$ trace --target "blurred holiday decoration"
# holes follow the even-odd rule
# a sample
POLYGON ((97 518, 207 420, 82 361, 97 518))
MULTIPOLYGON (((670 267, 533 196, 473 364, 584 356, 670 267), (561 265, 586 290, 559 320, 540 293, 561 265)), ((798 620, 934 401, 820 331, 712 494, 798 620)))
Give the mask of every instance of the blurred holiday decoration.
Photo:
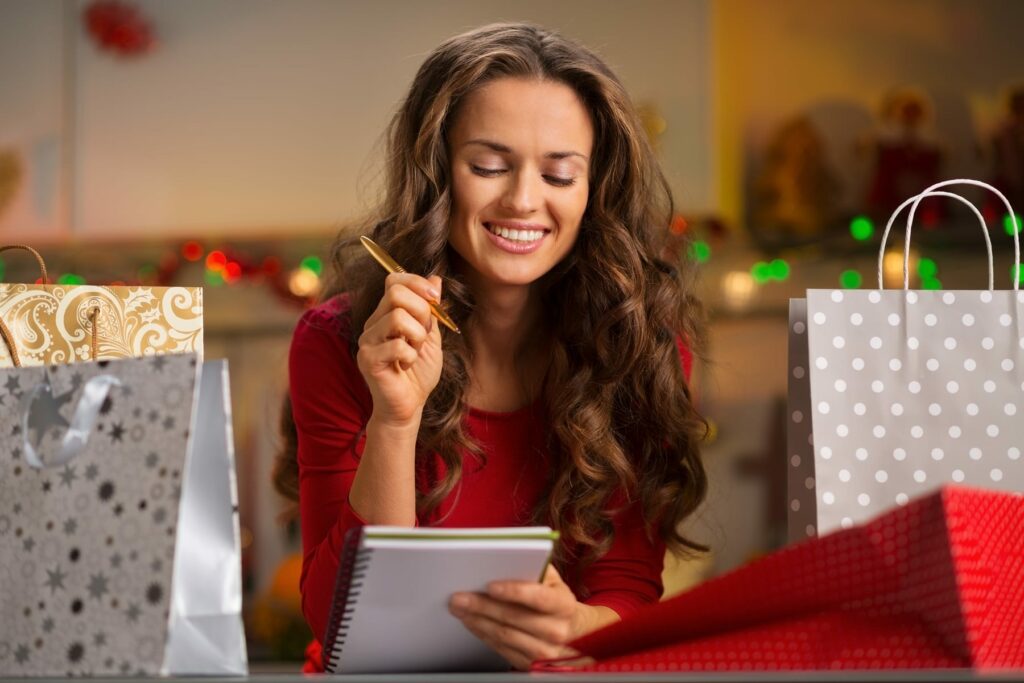
MULTIPOLYGON (((867 191, 866 203, 869 215, 876 220, 885 220, 907 196, 912 196, 939 180, 943 171, 943 151, 932 130, 933 112, 930 100, 924 92, 915 87, 902 87, 891 90, 884 98, 880 114, 879 126, 867 144, 871 160, 872 169, 867 191)), ((926 229, 935 228, 943 216, 943 204, 935 198, 929 198, 919 207, 921 224, 926 229)))
POLYGON ((828 161, 824 144, 814 125, 805 116, 799 116, 786 123, 775 132, 769 144, 763 168, 755 182, 753 216, 753 235, 760 242, 766 244, 801 242, 820 237, 838 218, 839 208, 840 184, 828 161))
POLYGON ((278 660, 292 660, 301 659, 305 648, 313 637, 302 613, 299 580, 301 573, 302 557, 297 553, 284 558, 278 566, 268 587, 254 600, 247 619, 250 635, 270 650, 269 655, 278 660))
POLYGON ((651 147, 657 152, 660 150, 660 141, 668 126, 666 119, 661 115, 660 110, 654 103, 643 103, 638 106, 638 113, 651 147))
MULTIPOLYGON (((992 162, 992 184, 1002 191, 1014 206, 1024 206, 1024 85, 1019 85, 1011 90, 1007 98, 1007 106, 1006 119, 997 129, 991 140, 992 162)), ((986 205, 987 213, 998 213, 1002 209, 990 198, 986 205)))
POLYGON ((134 57, 142 55, 151 50, 155 43, 155 33, 153 27, 136 6, 117 0, 95 0, 87 5, 83 12, 83 23, 99 49, 124 57, 134 57))
MULTIPOLYGON (((205 285, 212 288, 241 285, 252 286, 265 286, 284 302, 304 308, 315 300, 320 291, 323 262, 317 255, 306 255, 291 267, 286 266, 286 257, 278 253, 267 253, 271 247, 246 245, 220 245, 209 251, 203 243, 191 239, 180 246, 167 246, 157 258, 148 258, 131 272, 106 272, 99 277, 94 273, 83 274, 64 272, 55 279, 59 285, 101 284, 107 286, 149 286, 169 287, 197 281, 187 269, 202 268, 201 276, 205 285)), ((4 262, 0 259, 0 273, 4 268, 4 262)))
POLYGON ((14 197, 19 187, 23 174, 21 160, 13 149, 0 150, 0 217, 14 197))

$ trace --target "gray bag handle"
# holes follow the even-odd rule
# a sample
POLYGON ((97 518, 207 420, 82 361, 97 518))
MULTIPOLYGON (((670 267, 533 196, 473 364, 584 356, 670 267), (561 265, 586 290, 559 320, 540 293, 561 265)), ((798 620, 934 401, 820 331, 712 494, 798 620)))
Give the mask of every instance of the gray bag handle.
MULTIPOLYGON (((952 185, 970 185, 984 188, 993 192, 999 197, 1014 223, 1013 239, 1014 243, 1014 264, 1020 264, 1019 226, 1013 209, 1006 197, 997 189, 988 183, 971 179, 954 179, 937 183, 927 188, 921 193, 903 202, 893 213, 888 222, 883 235, 879 254, 878 273, 879 289, 883 289, 883 263, 885 244, 892 225, 898 215, 907 205, 912 204, 908 217, 905 237, 903 270, 904 274, 904 290, 909 289, 909 266, 910 244, 913 220, 917 207, 922 200, 929 196, 944 196, 954 198, 968 205, 979 219, 987 247, 989 270, 989 290, 994 290, 994 268, 991 242, 984 218, 973 204, 961 196, 946 192, 939 192, 938 189, 952 185)), ((1013 281, 1013 290, 1019 291, 1019 275, 1013 281)))

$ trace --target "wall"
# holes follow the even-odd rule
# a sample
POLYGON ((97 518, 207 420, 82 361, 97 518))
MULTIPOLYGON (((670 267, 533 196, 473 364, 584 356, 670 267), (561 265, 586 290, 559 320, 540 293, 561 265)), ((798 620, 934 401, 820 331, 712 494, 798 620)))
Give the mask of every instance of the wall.
MULTIPOLYGON (((66 21, 73 59, 67 96, 72 123, 63 131, 71 165, 72 234, 81 239, 199 235, 240 235, 332 232, 336 223, 361 213, 375 196, 380 135, 424 56, 445 37, 496 20, 529 20, 560 30, 605 54, 638 102, 653 104, 668 123, 662 144, 667 173, 681 202, 690 210, 706 211, 716 204, 711 174, 708 7, 706 0, 635 2, 628 5, 608 0, 583 3, 451 1, 442 4, 394 0, 385 5, 358 1, 178 0, 171 2, 145 0, 135 3, 156 28, 159 42, 151 54, 135 59, 119 59, 98 50, 82 30, 78 14, 85 2, 70 3, 66 21)), ((4 71, 4 97, 25 101, 25 110, 0 117, 0 129, 9 133, 37 107, 25 97, 39 82, 51 90, 61 79, 50 63, 23 49, 18 60, 32 69, 4 71)), ((44 38, 49 51, 59 53, 52 41, 60 34, 60 0, 6 0, 0 8, 22 31, 27 14, 41 25, 31 42, 44 38)), ((30 222, 0 216, 0 232, 30 234, 30 222)))

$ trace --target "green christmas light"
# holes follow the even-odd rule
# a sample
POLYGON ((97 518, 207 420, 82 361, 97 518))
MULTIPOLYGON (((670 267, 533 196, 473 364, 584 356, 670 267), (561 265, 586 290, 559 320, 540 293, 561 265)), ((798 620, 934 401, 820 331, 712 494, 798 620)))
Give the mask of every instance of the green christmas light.
POLYGON ((790 271, 790 266, 785 260, 776 258, 768 266, 771 278, 780 281, 784 281, 789 277, 790 271))
POLYGON ((1007 234, 1011 236, 1021 231, 1022 220, 1020 214, 1005 214, 1003 221, 1004 229, 1007 234))
POLYGON ((841 286, 845 289, 856 289, 861 287, 863 280, 862 275, 856 270, 851 269, 842 272, 839 279, 841 286))
POLYGON ((301 260, 301 267, 311 271, 319 277, 322 274, 323 268, 322 260, 316 256, 307 256, 301 260))
POLYGON ((711 249, 709 244, 702 240, 698 240, 692 243, 690 251, 692 259, 699 263, 705 263, 711 258, 711 249))
POLYGON ((934 277, 924 277, 922 280, 922 285, 923 289, 928 290, 941 290, 942 286, 941 281, 934 277))
POLYGON ((763 284, 769 281, 772 277, 771 267, 767 262, 759 261, 752 266, 750 272, 755 282, 759 284, 763 284))
POLYGON ((1012 264, 1010 270, 1010 274, 1011 280, 1016 279, 1020 284, 1024 284, 1024 268, 1021 268, 1021 264, 1012 264))
POLYGON ((207 269, 205 272, 205 282, 212 287, 218 287, 224 285, 225 281, 221 271, 207 269))
POLYGON ((924 280, 936 278, 937 270, 937 263, 932 259, 923 257, 918 260, 918 275, 924 280))
POLYGON ((850 224, 850 232, 854 239, 858 241, 865 241, 871 238, 874 232, 874 226, 872 221, 865 216, 858 216, 853 218, 850 224))
POLYGON ((158 272, 156 266, 151 264, 146 264, 139 268, 137 272, 138 278, 143 281, 154 279, 157 275, 158 272))
POLYGON ((65 285, 81 285, 86 283, 85 278, 79 275, 71 273, 66 273, 59 276, 56 284, 65 285))
POLYGON ((5 263, 1 258, 0 260, 0 280, 2 280, 5 274, 6 266, 5 267, 5 263))

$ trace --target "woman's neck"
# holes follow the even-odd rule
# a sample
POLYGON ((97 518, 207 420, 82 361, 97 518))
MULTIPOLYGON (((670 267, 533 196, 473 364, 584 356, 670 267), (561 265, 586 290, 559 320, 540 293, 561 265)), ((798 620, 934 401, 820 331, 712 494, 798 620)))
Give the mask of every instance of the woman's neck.
POLYGON ((475 292, 475 308, 472 325, 469 330, 469 341, 476 358, 503 369, 514 367, 522 349, 530 343, 530 337, 540 318, 540 301, 531 286, 506 286, 482 289, 475 292))
POLYGON ((545 370, 544 360, 547 356, 539 346, 541 342, 537 332, 541 317, 540 301, 535 288, 527 286, 478 288, 475 292, 475 309, 472 323, 466 332, 473 354, 470 371, 471 382, 467 396, 470 406, 505 413, 517 409, 537 399, 545 370))

